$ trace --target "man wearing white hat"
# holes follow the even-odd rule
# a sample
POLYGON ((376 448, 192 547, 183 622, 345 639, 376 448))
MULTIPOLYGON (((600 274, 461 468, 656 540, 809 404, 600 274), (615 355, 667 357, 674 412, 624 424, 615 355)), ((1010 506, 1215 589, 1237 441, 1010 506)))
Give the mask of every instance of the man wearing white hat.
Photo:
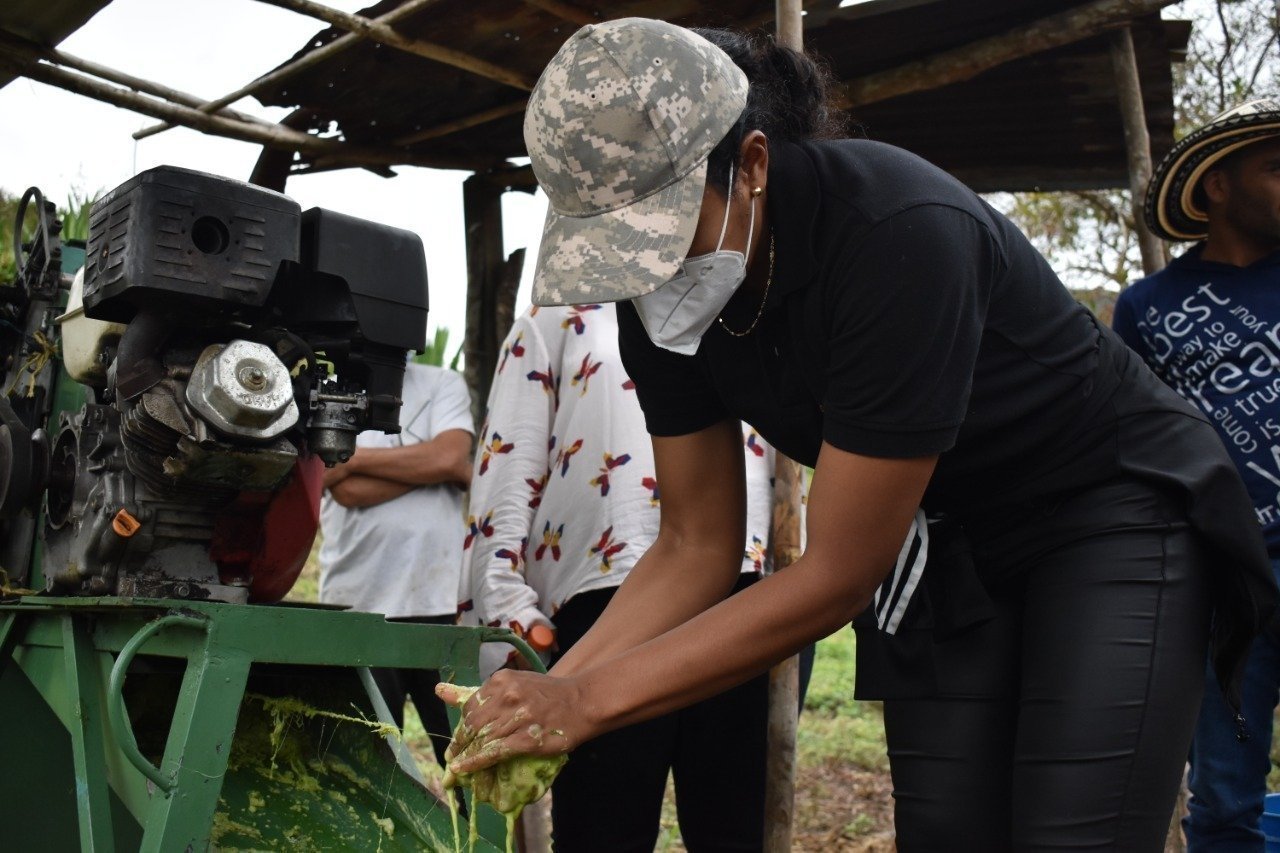
MULTIPOLYGON (((1263 99, 1231 109, 1181 140, 1158 167, 1149 187, 1144 214, 1153 232, 1170 241, 1200 241, 1161 271, 1138 282, 1121 294, 1115 310, 1114 328, 1163 380, 1211 418, 1244 478, 1275 569, 1280 575, 1280 103, 1263 99)), ((1190 810, 1183 822, 1190 851, 1263 851, 1264 837, 1259 827, 1270 764, 1269 749, 1280 674, 1280 646, 1274 630, 1255 639, 1245 672, 1240 709, 1232 709, 1217 689, 1206 689, 1191 753, 1190 810)), ((1211 667, 1207 687, 1215 685, 1211 667)))

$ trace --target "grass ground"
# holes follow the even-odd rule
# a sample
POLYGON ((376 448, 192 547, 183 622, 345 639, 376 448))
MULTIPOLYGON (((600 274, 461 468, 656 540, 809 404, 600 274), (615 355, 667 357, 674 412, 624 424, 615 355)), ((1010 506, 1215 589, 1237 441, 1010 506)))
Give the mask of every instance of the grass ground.
MULTIPOLYGON (((892 827, 892 802, 880 704, 853 700, 854 638, 852 630, 847 628, 818 643, 813 674, 798 727, 793 850, 850 853, 879 853, 894 850, 892 827)), ((670 785, 657 850, 666 853, 682 851, 670 785)))

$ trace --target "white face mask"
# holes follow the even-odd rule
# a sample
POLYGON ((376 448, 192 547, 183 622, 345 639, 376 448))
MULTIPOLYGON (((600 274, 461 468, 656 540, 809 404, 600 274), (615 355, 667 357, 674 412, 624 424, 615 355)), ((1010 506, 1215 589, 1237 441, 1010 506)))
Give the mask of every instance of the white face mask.
POLYGON ((677 275, 652 292, 632 299, 642 323, 652 342, 659 347, 684 355, 695 355, 703 336, 746 277, 746 257, 750 251, 754 222, 755 197, 751 198, 750 219, 745 253, 722 249, 727 228, 733 188, 733 170, 731 165, 729 180, 729 192, 722 229, 716 250, 705 255, 683 259, 677 275))

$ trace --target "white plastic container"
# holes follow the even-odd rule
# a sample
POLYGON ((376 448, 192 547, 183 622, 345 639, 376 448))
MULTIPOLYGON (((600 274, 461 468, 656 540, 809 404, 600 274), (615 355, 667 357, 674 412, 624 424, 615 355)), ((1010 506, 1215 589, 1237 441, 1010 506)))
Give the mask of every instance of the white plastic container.
POLYGON ((107 365, 101 356, 105 349, 116 344, 126 328, 125 324, 102 321, 86 317, 84 313, 83 300, 84 267, 75 273, 68 300, 67 311, 56 319, 62 327, 62 355, 65 368, 72 379, 86 385, 101 388, 107 385, 107 365))

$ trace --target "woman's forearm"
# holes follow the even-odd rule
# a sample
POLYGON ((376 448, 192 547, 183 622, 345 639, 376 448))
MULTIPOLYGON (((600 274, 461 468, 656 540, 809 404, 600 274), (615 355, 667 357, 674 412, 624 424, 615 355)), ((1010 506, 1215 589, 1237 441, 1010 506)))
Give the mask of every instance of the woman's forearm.
POLYGON ((606 661, 589 660, 574 673, 582 686, 584 702, 600 733, 650 719, 709 697, 740 684, 807 645, 841 628, 868 604, 884 571, 803 558, 779 574, 770 576, 714 606, 694 618, 606 661))
POLYGON ((661 635, 609 659, 578 666, 573 674, 581 692, 585 711, 598 733, 657 716, 726 690, 847 623, 867 605, 880 582, 891 569, 937 459, 933 457, 905 460, 889 460, 858 456, 824 445, 810 493, 808 549, 799 561, 661 635))
POLYGON ((724 599, 732 589, 741 567, 740 554, 707 549, 663 547, 660 539, 637 563, 592 628, 557 663, 551 673, 558 676, 568 676, 612 658, 675 627, 724 599))

